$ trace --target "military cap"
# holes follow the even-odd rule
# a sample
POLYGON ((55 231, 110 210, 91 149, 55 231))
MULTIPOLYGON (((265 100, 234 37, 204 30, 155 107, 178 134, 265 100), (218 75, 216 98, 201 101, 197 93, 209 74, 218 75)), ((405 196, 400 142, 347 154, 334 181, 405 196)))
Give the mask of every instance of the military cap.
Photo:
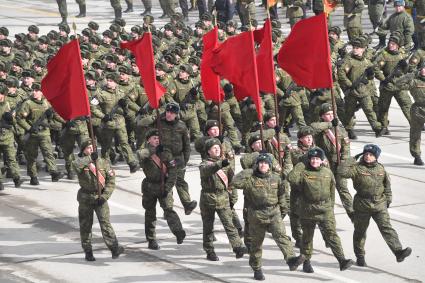
POLYGON ((90 51, 86 50, 81 50, 81 58, 88 59, 92 58, 91 57, 91 55, 90 51))
POLYGON ((0 40, 0 46, 7 47, 12 47, 12 42, 8 39, 2 39, 4 40, 0 40))
POLYGON ((187 64, 182 64, 181 66, 180 64, 179 70, 182 71, 186 72, 190 75, 194 74, 193 73, 193 70, 191 66, 187 64))
POLYGON ((274 117, 276 117, 276 115, 274 111, 267 111, 264 115, 263 119, 264 119, 265 122, 269 120, 274 117))
POLYGON ((48 32, 47 37, 51 40, 57 40, 59 39, 59 35, 57 31, 53 30, 52 30, 48 32))
POLYGON ((240 30, 243 32, 249 31, 249 27, 246 25, 244 25, 240 27, 240 30))
POLYGON ((357 38, 352 39, 350 43, 353 47, 356 47, 363 48, 367 47, 367 42, 363 39, 361 37, 357 37, 357 38))
POLYGON ((251 134, 250 139, 249 137, 249 142, 248 142, 250 146, 255 142, 259 140, 261 140, 261 138, 260 134, 251 134))
POLYGON ((59 30, 62 31, 66 32, 68 35, 70 32, 70 28, 68 24, 66 23, 60 23, 59 26, 59 30))
POLYGON ((35 72, 31 69, 25 69, 24 71, 23 69, 22 76, 23 77, 28 77, 35 78, 35 72))
POLYGON ((329 103, 326 103, 322 104, 320 108, 319 115, 322 115, 328 112, 333 111, 333 108, 331 104, 329 103))
POLYGON ((84 28, 86 29, 83 29, 81 33, 85 36, 88 37, 92 36, 93 34, 92 30, 88 28, 84 28))
POLYGON ((238 23, 237 22, 233 20, 230 20, 226 22, 226 24, 228 27, 232 27, 236 28, 238 27, 238 23))
POLYGON ((175 29, 178 29, 183 30, 185 28, 185 24, 183 22, 179 21, 180 22, 176 22, 175 25, 175 29))
POLYGON ((87 139, 81 142, 80 151, 83 152, 88 146, 92 145, 92 143, 91 139, 87 139))
POLYGON ((31 89, 34 91, 38 91, 36 90, 41 91, 41 84, 39 83, 35 83, 37 82, 33 83, 31 89))
POLYGON ((159 132, 158 129, 154 128, 149 129, 146 133, 146 139, 147 141, 150 137, 155 136, 159 136, 159 132))
POLYGON ((405 6, 405 1, 403 0, 394 0, 394 4, 395 8, 397 6, 405 6))
POLYGON ((107 61, 114 62, 112 63, 117 63, 118 59, 116 55, 114 54, 107 54, 104 59, 107 61))
POLYGON ((315 148, 310 149, 307 154, 308 159, 310 159, 314 157, 317 157, 323 160, 325 159, 325 155, 324 151, 320 148, 319 147, 315 147, 315 148))
POLYGON ((12 76, 8 76, 5 82, 6 86, 12 88, 12 87, 17 88, 19 85, 19 81, 16 77, 12 76))
POLYGON ((169 30, 173 32, 175 31, 175 27, 170 23, 168 23, 164 25, 164 30, 169 30))
POLYGON ((40 67, 45 67, 46 63, 44 60, 45 59, 40 58, 36 58, 35 60, 34 58, 33 64, 40 67))
POLYGON ((394 33, 390 35, 389 40, 398 45, 400 45, 400 36, 399 38, 398 34, 394 33))
POLYGON ((93 30, 97 31, 99 29, 99 25, 95 22, 94 21, 90 21, 88 24, 89 25, 87 26, 93 30))
POLYGON ((39 29, 38 27, 34 25, 30 25, 28 28, 28 32, 31 32, 37 34, 39 33, 39 29))
POLYGON ((225 30, 226 26, 226 24, 224 22, 220 21, 218 21, 217 24, 218 29, 225 30))
POLYGON ((257 166, 260 162, 264 162, 269 164, 270 167, 272 164, 272 160, 271 156, 267 153, 260 153, 256 160, 256 162, 257 166))
POLYGON ((122 65, 118 67, 118 71, 119 73, 123 73, 129 75, 133 72, 131 70, 128 66, 124 65, 122 65))
POLYGON ((168 102, 170 103, 167 103, 165 110, 169 112, 172 112, 177 114, 178 112, 179 114, 180 109, 179 105, 177 103, 173 102, 168 102))
POLYGON ((96 45, 100 45, 101 43, 101 41, 99 37, 95 35, 90 37, 89 42, 96 45))
POLYGON ((154 21, 154 17, 151 15, 145 15, 143 18, 143 22, 149 25, 150 23, 151 25, 154 21))
POLYGON ((0 94, 5 95, 7 95, 8 91, 8 89, 5 84, 0 83, 0 94))
POLYGON ((112 44, 110 45, 116 48, 119 48, 120 46, 120 42, 118 40, 114 39, 115 40, 112 40, 110 44, 112 44))
POLYGON ((168 68, 166 64, 162 62, 158 62, 155 66, 155 68, 163 71, 166 72, 168 71, 168 68))
POLYGON ((188 59, 188 63, 189 63, 199 66, 200 64, 200 58, 196 56, 193 56, 188 59))
POLYGON ((209 150, 212 146, 217 145, 221 145, 220 140, 216 138, 212 138, 208 139, 205 143, 205 147, 204 145, 205 150, 209 150))
POLYGON ((167 55, 163 55, 165 56, 163 57, 166 62, 171 64, 176 65, 177 63, 177 61, 174 55, 170 54, 165 54, 167 55))
POLYGON ((309 135, 313 135, 313 128, 309 126, 304 126, 300 128, 297 134, 297 138, 299 139, 305 136, 309 135))
POLYGON ((9 64, 5 64, 7 63, 5 62, 0 61, 0 71, 7 72, 9 71, 9 64))
POLYGON ((3 36, 8 36, 9 35, 9 31, 8 28, 4 27, 0 27, 0 34, 5 35, 3 36))
POLYGON ((208 132, 209 129, 213 127, 219 127, 219 122, 216 120, 207 120, 205 124, 205 133, 208 132))
POLYGON ((18 66, 22 68, 24 67, 24 63, 22 59, 18 57, 16 57, 12 60, 11 64, 12 62, 12 65, 14 65, 18 66))
POLYGON ((152 36, 152 42, 154 46, 159 47, 161 44, 161 42, 160 38, 159 38, 156 36, 152 36))
POLYGON ((108 73, 105 78, 108 80, 113 80, 111 81, 119 82, 119 75, 116 73, 108 73))
POLYGON ((195 23, 195 28, 198 28, 205 29, 206 27, 203 21, 199 21, 195 23))
POLYGON ((22 42, 25 41, 26 35, 23 33, 17 33, 19 34, 15 34, 15 39, 16 39, 22 42))
POLYGON ((114 22, 115 23, 122 27, 125 27, 126 25, 126 21, 122 18, 118 18, 120 19, 115 19, 114 22))
POLYGON ((85 73, 85 78, 88 79, 94 80, 97 81, 99 76, 98 77, 98 73, 96 71, 90 70, 85 73))
POLYGON ((117 32, 117 33, 121 32, 121 26, 115 23, 114 23, 110 25, 109 30, 114 31, 112 32, 117 32))
POLYGON ((332 32, 339 36, 340 36, 340 35, 342 31, 340 27, 338 26, 333 26, 329 29, 329 33, 332 32))
POLYGON ((182 20, 183 19, 183 15, 181 13, 177 12, 171 15, 171 19, 177 22, 182 20))
POLYGON ((372 144, 366 144, 363 149, 363 154, 367 153, 368 152, 374 155, 376 159, 378 159, 381 153, 381 150, 378 145, 372 144))
POLYGON ((136 25, 130 28, 131 32, 138 34, 140 34, 142 29, 139 25, 136 25))
POLYGON ((281 27, 281 23, 280 21, 275 19, 276 20, 272 20, 271 23, 273 29, 280 29, 281 27))
POLYGON ((42 35, 44 36, 40 36, 38 39, 38 42, 41 44, 49 44, 50 40, 49 39, 46 35, 42 35))
POLYGON ((104 62, 100 60, 97 60, 92 63, 92 67, 95 69, 101 69, 103 70, 105 66, 104 67, 104 62))
POLYGON ((132 39, 131 35, 126 33, 124 33, 120 35, 120 37, 122 41, 131 41, 132 39))
POLYGON ((104 36, 108 37, 112 39, 113 37, 113 32, 110 30, 106 30, 101 34, 104 36))
POLYGON ((201 17, 200 19, 203 21, 212 21, 213 19, 212 15, 209 13, 204 13, 201 17))

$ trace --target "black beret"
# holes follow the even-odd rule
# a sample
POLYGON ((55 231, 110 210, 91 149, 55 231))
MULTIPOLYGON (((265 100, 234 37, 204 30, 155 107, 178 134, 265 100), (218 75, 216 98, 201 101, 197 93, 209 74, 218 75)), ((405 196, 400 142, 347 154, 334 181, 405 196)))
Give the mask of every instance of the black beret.
POLYGON ((317 157, 323 160, 325 159, 325 155, 324 151, 320 148, 319 147, 315 147, 315 148, 310 149, 307 154, 308 159, 311 159, 313 157, 317 157))
POLYGON ((178 104, 174 102, 171 102, 166 105, 166 111, 173 112, 177 114, 178 112, 179 114, 180 108, 178 104))

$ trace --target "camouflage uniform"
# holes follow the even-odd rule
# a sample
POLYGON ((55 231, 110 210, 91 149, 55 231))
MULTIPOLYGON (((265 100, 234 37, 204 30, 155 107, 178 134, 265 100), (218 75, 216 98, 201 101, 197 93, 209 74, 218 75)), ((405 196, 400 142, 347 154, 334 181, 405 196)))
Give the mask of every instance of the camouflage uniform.
POLYGON ((369 0, 368 5, 368 12, 369 18, 372 24, 373 29, 375 29, 379 26, 380 22, 383 22, 384 18, 383 14, 384 12, 384 1, 387 1, 385 0, 369 0))
POLYGON ((295 24, 296 23, 302 19, 304 15, 303 8, 306 4, 306 0, 284 0, 283 2, 286 7, 287 5, 286 16, 289 20, 290 25, 291 29, 295 24))
POLYGON ((414 24, 411 15, 405 11, 400 13, 394 12, 384 23, 384 24, 380 26, 377 32, 380 38, 380 45, 385 46, 385 39, 387 30, 392 34, 397 31, 401 35, 400 42, 400 47, 404 47, 406 50, 410 50, 412 43, 412 36, 414 32, 414 24))
POLYGON ((238 14, 240 18, 241 22, 243 26, 247 26, 251 20, 255 19, 255 1, 251 0, 238 0, 237 4, 239 8, 238 14))
POLYGON ((362 11, 364 8, 364 4, 363 0, 344 0, 342 1, 344 8, 344 27, 346 28, 349 40, 351 40, 361 35, 362 33, 362 25, 361 21, 362 11))

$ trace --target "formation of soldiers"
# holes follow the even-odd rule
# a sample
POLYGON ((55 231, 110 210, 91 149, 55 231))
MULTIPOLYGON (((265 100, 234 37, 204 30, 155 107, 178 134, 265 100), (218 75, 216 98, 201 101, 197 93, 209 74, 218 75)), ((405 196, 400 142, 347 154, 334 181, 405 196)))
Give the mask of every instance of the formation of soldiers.
MULTIPOLYGON (((357 266, 366 266, 364 247, 367 227, 372 216, 399 263, 412 253, 410 248, 403 248, 390 222, 388 211, 392 199, 389 175, 378 161, 381 150, 376 144, 366 145, 362 153, 353 158, 349 141, 357 138, 355 131, 355 111, 363 110, 376 137, 391 134, 387 112, 394 96, 410 125, 410 149, 415 165, 422 165, 420 142, 425 120, 425 27, 423 1, 416 1, 416 23, 405 10, 404 0, 394 0, 395 12, 384 21, 385 10, 379 1, 369 1, 369 15, 380 41, 378 46, 370 48, 371 36, 362 32, 360 17, 364 5, 362 0, 343 1, 345 17, 344 24, 350 40, 345 44, 341 39, 341 27, 329 26, 329 37, 333 70, 336 114, 332 106, 332 97, 330 89, 307 89, 297 85, 285 71, 276 65, 277 104, 272 93, 260 93, 265 121, 258 121, 255 104, 249 97, 237 102, 231 83, 223 79, 221 83, 226 99, 219 105, 203 97, 200 76, 203 35, 213 28, 213 17, 208 11, 221 7, 220 3, 197 1, 198 10, 205 9, 193 28, 184 23, 187 16, 181 0, 182 14, 169 10, 163 12, 171 21, 161 28, 156 27, 147 4, 143 24, 128 28, 119 13, 108 29, 101 32, 97 23, 92 22, 78 34, 95 138, 101 149, 100 157, 90 139, 85 116, 65 122, 52 108, 42 93, 40 83, 46 72, 46 65, 63 44, 74 38, 65 19, 57 29, 40 36, 38 26, 29 26, 27 34, 17 34, 12 38, 7 27, 0 27, 0 147, 3 159, 0 189, 4 189, 3 177, 12 179, 17 188, 24 182, 19 173, 19 165, 26 165, 31 185, 39 185, 37 170, 46 169, 55 183, 65 176, 71 180, 77 177, 81 188, 78 193, 81 240, 87 262, 95 260, 91 245, 91 231, 94 210, 98 216, 104 240, 115 259, 125 250, 119 244, 109 220, 108 200, 115 186, 115 174, 112 166, 124 160, 133 174, 141 168, 145 174, 142 184, 143 204, 145 211, 145 231, 149 249, 160 250, 155 231, 157 201, 164 211, 164 216, 178 244, 183 244, 186 234, 179 217, 173 208, 173 187, 175 187, 187 216, 198 206, 197 201, 191 199, 184 169, 190 161, 191 141, 203 160, 199 167, 202 187, 200 205, 203 227, 203 247, 209 261, 219 260, 214 250, 214 217, 217 212, 237 259, 249 253, 255 280, 264 280, 261 258, 265 232, 271 232, 291 271, 303 264, 303 272, 314 273, 311 263, 314 230, 316 225, 344 271, 355 262, 346 258, 337 233, 334 212, 336 190, 354 227, 354 248, 357 266), (149 30, 152 34, 157 79, 166 89, 158 112, 150 107, 134 56, 127 50, 120 48, 120 43, 140 38, 149 30), (243 227, 233 207, 238 199, 237 188, 244 191, 243 227), (282 222, 287 214, 290 220, 292 236, 300 253, 297 257, 282 222), (356 194, 353 198, 347 189, 347 178, 352 178, 356 194), (57 170, 56 158, 65 159, 65 173, 57 170), (235 155, 241 155, 242 172, 235 171, 235 155), (297 129, 295 147, 291 146, 291 130, 297 129), (37 160, 39 147, 43 156, 43 162, 37 160), (75 144, 81 149, 78 156, 74 155, 75 144), (378 79, 380 83, 378 92, 375 83, 378 79)), ((254 2, 241 0, 236 7, 243 26, 239 29, 236 21, 224 17, 217 23, 220 41, 257 26, 254 2)), ((287 1, 287 13, 291 26, 306 16, 305 11, 311 4, 315 13, 323 12, 323 4, 317 2, 287 1)), ((281 30, 281 22, 274 18, 272 37, 276 54, 285 38, 281 30)), ((81 17, 85 15, 85 2, 79 0, 81 17)))

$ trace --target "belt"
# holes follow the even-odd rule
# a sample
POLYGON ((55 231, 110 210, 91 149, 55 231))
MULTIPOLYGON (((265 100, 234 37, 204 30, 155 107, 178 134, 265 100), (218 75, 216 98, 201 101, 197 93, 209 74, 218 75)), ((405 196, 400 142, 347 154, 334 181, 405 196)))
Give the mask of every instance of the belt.
POLYGON ((271 209, 275 208, 277 205, 276 203, 276 205, 272 205, 256 206, 251 206, 254 210, 258 210, 271 209))
POLYGON ((367 200, 369 200, 376 203, 377 202, 381 200, 382 200, 383 195, 376 195, 372 196, 368 195, 370 196, 357 195, 361 198, 367 200))

